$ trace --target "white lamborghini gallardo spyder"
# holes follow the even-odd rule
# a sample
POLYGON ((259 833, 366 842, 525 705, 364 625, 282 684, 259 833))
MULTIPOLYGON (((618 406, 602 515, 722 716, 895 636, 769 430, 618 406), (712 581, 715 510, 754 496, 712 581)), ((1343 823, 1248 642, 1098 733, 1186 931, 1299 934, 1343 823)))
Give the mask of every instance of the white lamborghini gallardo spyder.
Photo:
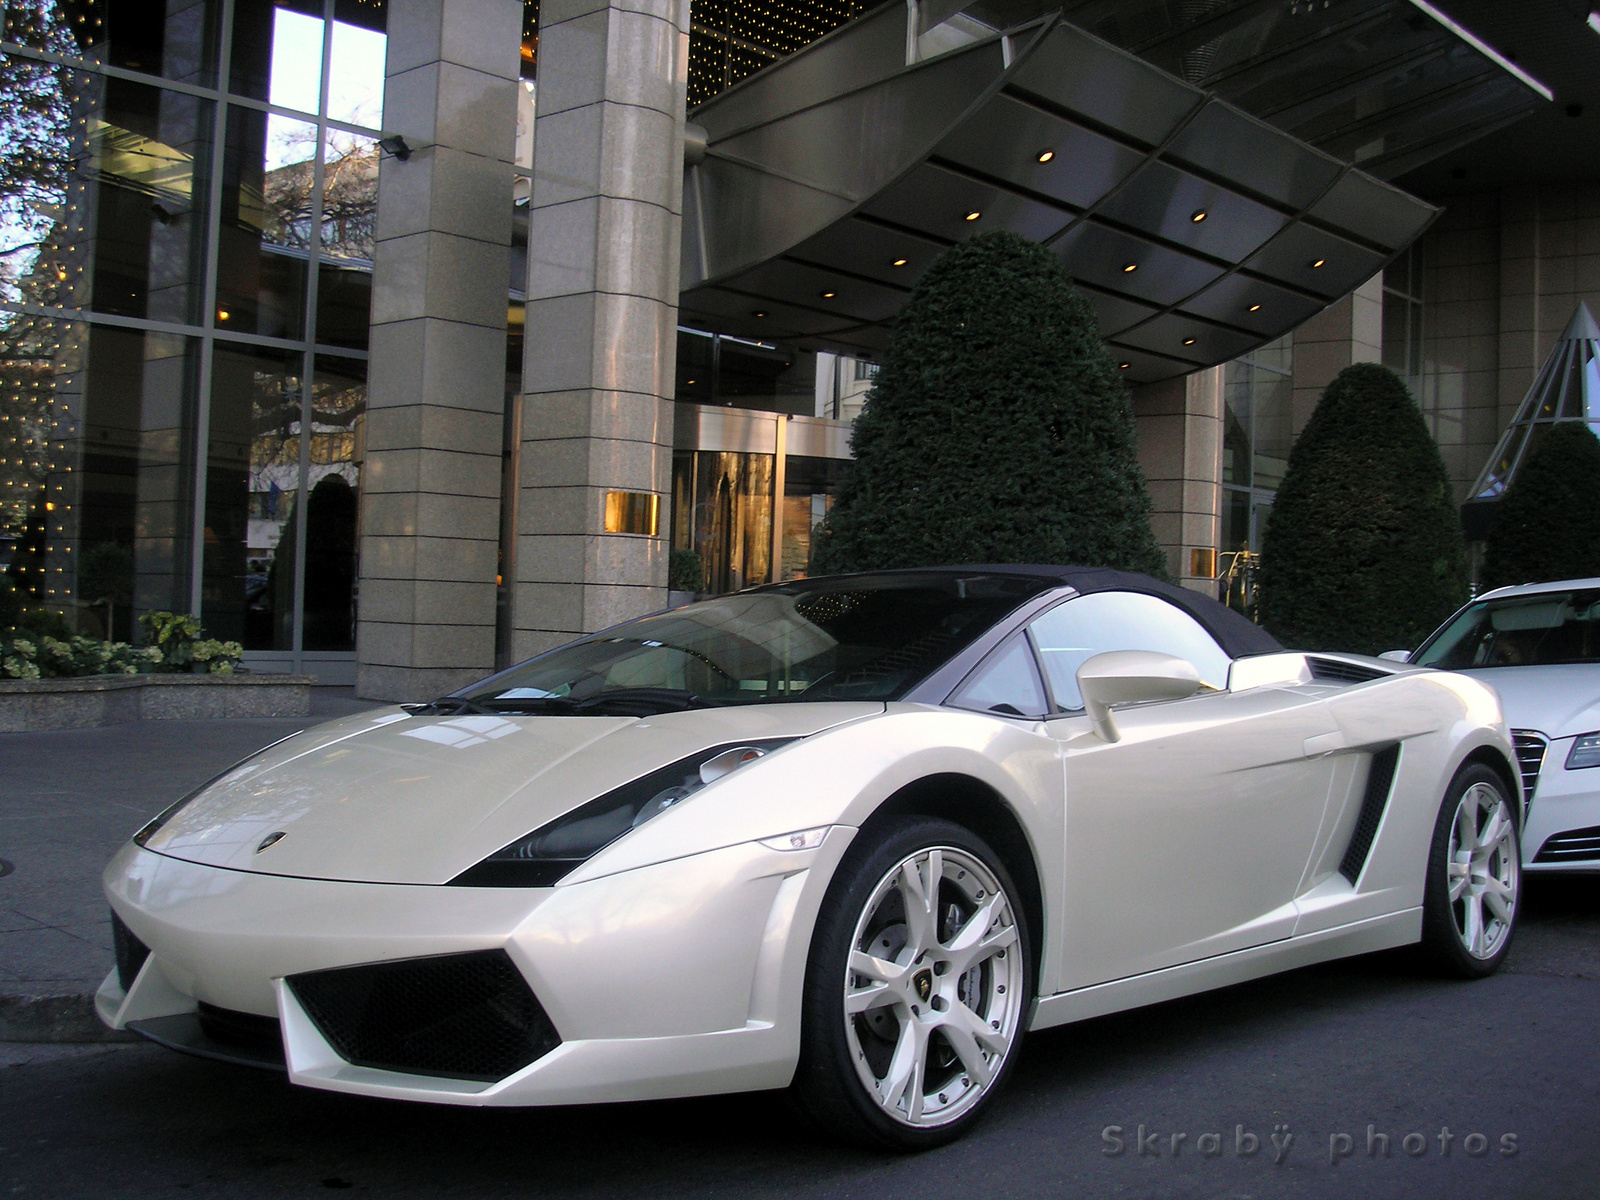
POLYGON ((375 710, 305 731, 265 749, 157 815, 113 860, 104 874, 119 954, 96 1000, 105 1021, 182 1051, 287 1070, 293 1083, 351 1093, 467 1105, 547 1105, 784 1088, 825 1128, 878 1145, 920 1149, 957 1136, 983 1114, 1016 1062, 1024 1033, 1328 959, 1419 942, 1439 967, 1471 977, 1494 971, 1512 939, 1519 891, 1520 778, 1495 692, 1470 677, 1357 656, 1285 652, 1261 630, 1208 598, 1137 575, 1086 568, 971 566, 810 579, 764 587, 637 619, 568 644, 432 703, 375 710))

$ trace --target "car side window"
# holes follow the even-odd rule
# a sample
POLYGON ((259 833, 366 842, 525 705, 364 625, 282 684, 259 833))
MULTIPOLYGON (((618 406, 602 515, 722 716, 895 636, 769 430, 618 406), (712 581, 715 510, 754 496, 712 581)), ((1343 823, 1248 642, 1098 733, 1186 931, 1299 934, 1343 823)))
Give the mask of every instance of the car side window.
POLYGON ((949 700, 951 706, 1009 716, 1040 716, 1049 710, 1034 657, 1025 635, 1019 632, 988 657, 949 700))
POLYGON ((1144 650, 1174 655, 1195 665, 1203 682, 1219 690, 1225 687, 1231 660, 1204 628, 1186 612, 1155 596, 1125 592, 1098 592, 1070 599, 1039 617, 1030 626, 1055 703, 1060 710, 1075 711, 1083 707, 1075 672, 1089 657, 1113 650, 1144 650))

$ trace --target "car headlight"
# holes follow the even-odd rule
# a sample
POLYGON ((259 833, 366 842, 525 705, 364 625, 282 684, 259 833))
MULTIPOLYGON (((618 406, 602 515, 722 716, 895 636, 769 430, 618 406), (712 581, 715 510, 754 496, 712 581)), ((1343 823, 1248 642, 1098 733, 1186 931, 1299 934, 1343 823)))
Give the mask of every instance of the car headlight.
POLYGON ((145 847, 149 839, 175 816, 184 807, 216 783, 272 748, 298 735, 301 731, 296 731, 268 744, 208 779, 162 811, 133 835, 132 842, 141 848, 145 847))
POLYGON ((1600 767, 1600 731, 1579 736, 1575 739, 1565 763, 1566 770, 1600 767))
POLYGON ((701 788, 796 738, 761 740, 714 747, 665 766, 586 803, 499 850, 449 881, 452 886, 503 887, 550 887, 614 841, 692 795, 701 788))

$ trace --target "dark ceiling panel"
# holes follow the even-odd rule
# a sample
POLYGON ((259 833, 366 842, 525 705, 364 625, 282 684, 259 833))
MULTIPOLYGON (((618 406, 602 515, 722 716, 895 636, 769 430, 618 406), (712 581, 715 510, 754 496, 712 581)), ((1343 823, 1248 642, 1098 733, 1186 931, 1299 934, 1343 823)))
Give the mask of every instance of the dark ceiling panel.
POLYGON ((1082 286, 1082 278, 1076 278, 1079 289, 1095 308, 1098 328, 1102 336, 1108 337, 1122 330, 1147 320, 1161 312, 1159 308, 1139 303, 1125 297, 1082 286))
POLYGON ((851 218, 829 226, 795 248, 790 257, 847 270, 854 274, 870 276, 892 285, 909 288, 946 247, 942 242, 933 242, 857 218, 851 218), (904 259, 904 266, 894 266, 904 259))
POLYGON ((1265 341, 1288 332, 1325 307, 1326 303, 1239 275, 1231 275, 1223 278, 1199 295, 1186 301, 1181 310, 1217 322, 1254 331, 1265 341))
POLYGON ((1308 225, 1296 224, 1285 229, 1245 264, 1246 269, 1317 293, 1330 301, 1346 294, 1363 283, 1381 268, 1385 257, 1308 225))
POLYGON ((803 300, 806 306, 836 315, 835 324, 856 321, 891 320, 905 303, 906 292, 842 276, 834 271, 776 258, 730 281, 727 287, 738 292, 772 298, 803 300))
POLYGON ((1159 306, 1171 305, 1218 277, 1224 269, 1203 260, 1088 222, 1082 222, 1050 247, 1063 259, 1072 275, 1096 286, 1159 306))
POLYGON ((1204 364, 1165 357, 1140 350, 1112 344, 1107 348, 1118 368, 1122 378, 1131 385, 1150 383, 1183 375, 1201 368, 1204 364))
POLYGON ((1355 233, 1392 251, 1406 246, 1426 228, 1432 214, 1419 209, 1412 198, 1396 188, 1358 172, 1349 172, 1316 202, 1308 215, 1355 233))
POLYGON ((1054 198, 1076 208, 1087 208, 1139 167, 1146 155, 1006 96, 1000 96, 950 134, 937 147, 934 155, 1054 198), (1049 152, 1049 162, 1039 163, 1039 155, 1049 152))
POLYGON ((1281 213, 1160 162, 1152 162, 1122 189, 1097 209, 1098 214, 1213 256, 1237 263, 1257 249, 1281 229, 1288 219, 1281 213))
POLYGON ((1117 343, 1166 355, 1191 360, 1199 366, 1239 357, 1261 342, 1259 336, 1218 327, 1178 313, 1169 313, 1147 323, 1115 335, 1117 343))
POLYGON ((1019 233, 1036 241, 1044 241, 1063 228, 1071 218, 1068 213, 925 163, 874 197, 862 210, 869 215, 953 241, 963 241, 982 232, 1001 229, 1019 233))
POLYGON ((1254 192, 1296 211, 1306 207, 1337 178, 1343 168, 1336 160, 1317 154, 1288 136, 1228 106, 1213 102, 1175 138, 1165 157, 1235 181, 1254 192))

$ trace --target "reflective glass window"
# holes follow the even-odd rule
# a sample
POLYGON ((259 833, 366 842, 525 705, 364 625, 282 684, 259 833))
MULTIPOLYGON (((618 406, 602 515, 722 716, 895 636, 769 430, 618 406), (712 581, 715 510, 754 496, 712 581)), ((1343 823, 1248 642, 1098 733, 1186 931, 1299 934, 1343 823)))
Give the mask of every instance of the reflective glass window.
POLYGON ((786 462, 783 508, 781 579, 805 578, 810 572, 809 562, 813 538, 816 530, 828 513, 840 488, 853 469, 854 463, 849 460, 793 455, 788 455, 786 462))
POLYGON ((231 92, 310 113, 317 113, 320 102, 324 28, 322 0, 235 0, 230 81, 231 92))
POLYGON ((21 89, 29 94, 0 110, 0 299, 189 324, 197 320, 205 258, 206 218, 213 104, 184 94, 91 73, 13 58, 3 64, 9 96, 21 89))
POLYGON ((311 233, 316 136, 314 124, 243 108, 229 108, 215 320, 219 329, 289 338, 303 336, 306 278, 311 233))
POLYGON ((213 637, 239 639, 247 650, 290 650, 293 637, 295 508, 298 503, 303 357, 300 352, 219 343, 214 351, 207 475, 203 608, 205 626, 213 637))
POLYGON ((346 651, 355 649, 355 598, 357 575, 357 538, 361 472, 361 437, 366 407, 366 363, 356 360, 319 355, 312 381, 309 465, 307 484, 303 647, 310 651, 346 651))
POLYGON ((972 678, 949 701, 953 706, 1012 716, 1040 716, 1048 710, 1035 659, 1025 635, 1017 634, 989 658, 972 678))
POLYGON ((1031 627, 1055 702, 1059 709, 1075 711, 1083 707, 1076 679, 1077 668, 1094 655, 1117 650, 1144 650, 1172 655, 1194 664, 1204 682, 1215 689, 1225 688, 1231 659, 1197 621, 1178 608, 1157 597, 1137 593, 1097 592, 1066 601, 1035 620, 1031 627))
POLYGON ((385 6, 377 0, 336 0, 334 20, 331 30, 327 115, 330 119, 375 128, 381 127, 386 55, 385 6))
POLYGON ((193 507, 193 445, 198 343, 190 338, 0 312, 0 539, 12 578, 31 603, 55 608, 85 635, 135 640, 137 615, 154 610, 186 610, 193 507))
POLYGON ((320 344, 365 349, 368 339, 373 243, 377 204, 378 150, 375 140, 339 131, 331 131, 324 149, 324 172, 320 259, 318 284, 316 339, 320 344))
POLYGON ((723 594, 766 581, 770 578, 774 455, 696 450, 674 455, 674 549, 695 549, 704 564, 707 591, 723 594))
POLYGON ((123 0, 117 2, 82 3, 65 0, 8 0, 4 7, 4 36, 7 41, 60 55, 110 65, 203 86, 214 86, 220 0, 123 0))

